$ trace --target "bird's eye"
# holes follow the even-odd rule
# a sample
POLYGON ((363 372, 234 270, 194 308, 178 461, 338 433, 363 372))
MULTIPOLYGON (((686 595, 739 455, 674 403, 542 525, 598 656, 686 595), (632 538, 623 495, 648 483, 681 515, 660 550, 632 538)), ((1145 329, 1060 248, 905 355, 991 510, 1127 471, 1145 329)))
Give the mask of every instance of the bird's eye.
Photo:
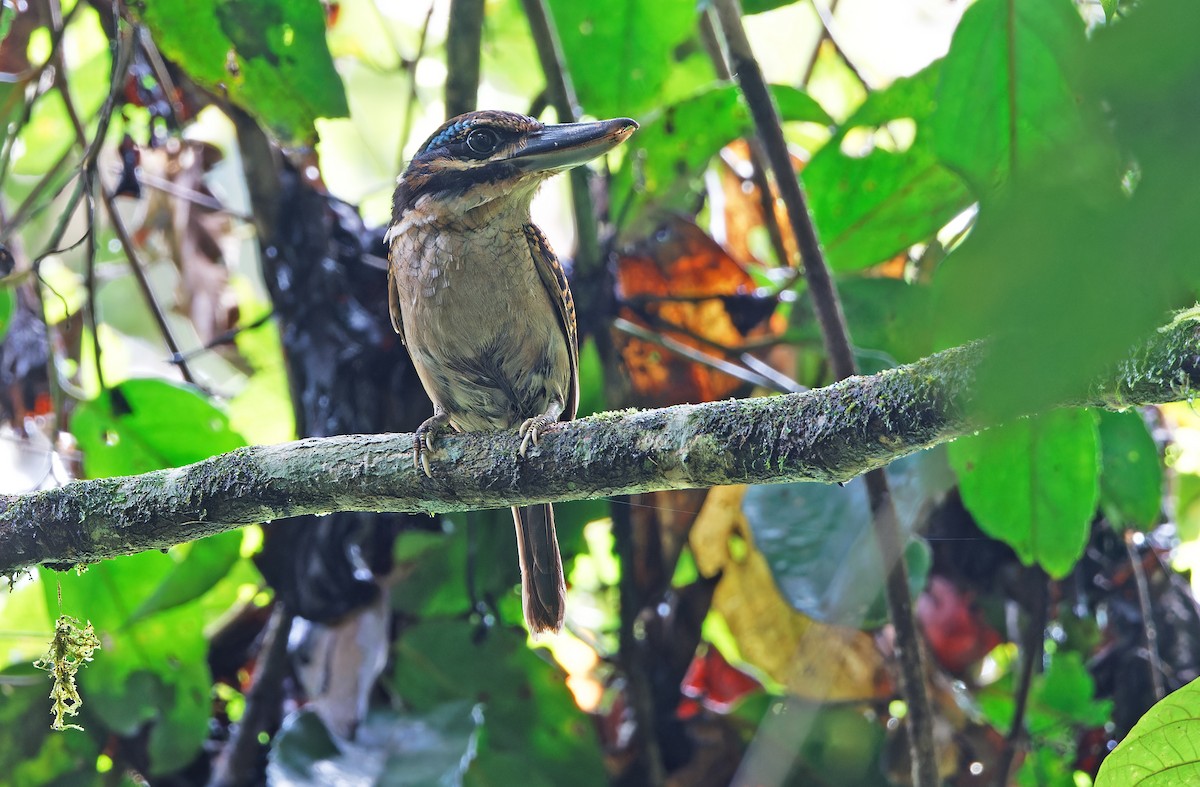
POLYGON ((494 151, 498 143, 498 139, 496 133, 489 129, 475 129, 466 137, 466 145, 473 153, 484 155, 489 154, 494 151))

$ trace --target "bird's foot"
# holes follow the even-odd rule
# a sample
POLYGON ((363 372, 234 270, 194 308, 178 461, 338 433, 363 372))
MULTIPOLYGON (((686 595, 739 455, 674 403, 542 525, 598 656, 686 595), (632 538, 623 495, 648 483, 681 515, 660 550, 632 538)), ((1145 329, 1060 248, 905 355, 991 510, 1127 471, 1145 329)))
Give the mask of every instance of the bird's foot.
POLYGON ((428 477, 432 478, 428 454, 433 451, 433 438, 437 432, 441 431, 449 426, 449 417, 444 411, 437 409, 433 416, 423 422, 414 432, 414 466, 428 477))
POLYGON ((535 446, 539 444, 540 435, 555 426, 558 422, 557 418, 546 413, 528 419, 520 426, 518 434, 523 438, 519 450, 519 454, 522 458, 526 456, 528 449, 531 444, 535 446))

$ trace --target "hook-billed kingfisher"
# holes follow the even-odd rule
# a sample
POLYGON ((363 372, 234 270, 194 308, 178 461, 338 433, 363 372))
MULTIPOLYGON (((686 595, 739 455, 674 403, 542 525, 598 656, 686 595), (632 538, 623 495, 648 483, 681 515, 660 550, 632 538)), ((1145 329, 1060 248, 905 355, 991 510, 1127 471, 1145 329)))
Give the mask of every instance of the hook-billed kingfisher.
MULTIPOLYGON (((398 181, 388 233, 390 317, 434 406, 434 414, 417 429, 413 461, 429 476, 435 433, 448 427, 461 432, 519 428, 521 458, 554 423, 575 418, 579 400, 578 344, 574 305, 564 271, 542 232, 531 222, 530 203, 538 187, 551 176, 601 156, 629 138, 638 124, 625 118, 595 122, 545 124, 517 113, 477 110, 448 120, 421 146, 398 181)), ((565 582, 550 504, 513 507, 521 572, 524 617, 533 634, 560 631, 565 616, 565 582)))

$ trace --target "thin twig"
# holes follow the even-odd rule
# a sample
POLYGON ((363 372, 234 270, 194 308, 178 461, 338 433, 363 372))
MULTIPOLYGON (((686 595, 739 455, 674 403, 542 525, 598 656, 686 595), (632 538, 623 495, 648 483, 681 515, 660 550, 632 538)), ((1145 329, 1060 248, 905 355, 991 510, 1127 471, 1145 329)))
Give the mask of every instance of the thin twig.
POLYGON ((418 64, 423 57, 435 6, 435 2, 430 2, 420 33, 417 50, 412 59, 408 60, 402 59, 402 68, 408 71, 409 87, 406 99, 404 114, 399 136, 398 161, 403 166, 405 149, 408 143, 414 122, 418 96, 417 88, 416 71, 418 64))
POLYGON ((845 49, 841 44, 836 24, 833 18, 833 12, 836 6, 836 1, 827 6, 823 5, 822 0, 811 0, 814 9, 822 25, 822 41, 827 40, 833 46, 836 53, 862 86, 869 91, 874 89, 872 83, 862 72, 848 55, 845 49))
POLYGON ((164 193, 176 198, 230 217, 235 220, 252 225, 254 220, 252 216, 232 210, 215 198, 194 189, 185 188, 171 181, 143 171, 138 172, 138 182, 147 187, 164 193))
POLYGON ((196 380, 173 334, 165 314, 160 305, 140 261, 132 239, 118 211, 113 195, 101 185, 100 192, 114 231, 132 270, 158 328, 182 376, 186 382, 196 384, 196 380))
POLYGON ((138 41, 147 58, 156 80, 166 99, 171 115, 171 122, 175 128, 180 128, 184 107, 177 97, 176 88, 168 70, 165 62, 155 44, 149 30, 143 27, 139 31, 138 41))
MULTIPOLYGON (((823 23, 817 40, 811 51, 804 67, 801 72, 801 76, 798 83, 800 87, 807 88, 818 60, 822 44, 828 39, 828 28, 823 23)), ((831 18, 836 10, 839 0, 831 0, 828 7, 828 13, 831 18)), ((818 13, 818 20, 824 22, 819 14, 814 7, 814 12, 818 13)))
POLYGON ((69 146, 60 157, 37 182, 18 206, 16 210, 0 232, 0 241, 6 240, 37 214, 54 202, 70 182, 70 178, 66 178, 51 197, 43 203, 37 204, 42 194, 54 180, 58 179, 74 155, 74 148, 69 146))
POLYGON ((97 381, 100 391, 104 391, 108 388, 105 383, 101 361, 102 351, 98 325, 96 266, 97 239, 96 234, 96 209, 95 190, 97 186, 94 177, 94 168, 89 168, 82 173, 85 186, 87 209, 87 240, 85 250, 86 267, 85 272, 85 285, 87 292, 87 313, 88 325, 92 335, 92 355, 97 381))
POLYGON ((277 600, 263 638, 253 684, 246 693, 244 713, 235 730, 217 758, 208 785, 212 787, 230 787, 258 783, 262 779, 259 735, 269 729, 271 716, 279 713, 283 682, 288 669, 287 643, 294 618, 282 600, 277 600))
POLYGON ((1035 566, 1027 569, 1027 573, 1034 586, 1031 615, 1027 623, 1021 650, 1022 654, 1021 669, 1015 689, 1015 705, 1012 721, 1004 749, 997 767, 995 787, 1006 787, 1009 783, 1009 775, 1024 733, 1025 719, 1035 668, 1042 660, 1044 649, 1045 633, 1048 617, 1048 577, 1040 567, 1035 566))
MULTIPOLYGON (((749 159, 751 170, 749 178, 757 190, 764 221, 772 247, 781 266, 793 267, 796 263, 787 252, 782 232, 775 210, 775 197, 768 180, 765 159, 761 144, 756 135, 746 139, 749 150, 749 159)), ((706 13, 701 15, 701 31, 703 42, 719 78, 728 81, 733 80, 733 75, 730 71, 711 15, 706 13)))
MULTIPOLYGON (((577 122, 581 112, 547 0, 521 0, 547 82, 547 90, 560 122, 577 122)), ((597 270, 602 263, 602 257, 598 222, 590 188, 590 170, 586 167, 578 167, 569 172, 576 230, 575 268, 586 276, 597 270)), ((581 303, 581 311, 588 312, 587 303, 581 303)), ((589 296, 585 293, 583 298, 577 297, 581 302, 589 296)))
POLYGON ((1140 535, 1131 530, 1125 532, 1124 541, 1133 571, 1144 631, 1145 631, 1150 676, 1156 702, 1166 696, 1166 687, 1164 681, 1164 670, 1158 643, 1157 628, 1154 617, 1151 594, 1143 560, 1138 551, 1138 545, 1134 539, 1140 535))
POLYGON ((664 348, 688 360, 726 374, 744 382, 781 393, 797 393, 797 388, 780 385, 779 381, 725 360, 710 355, 670 337, 656 333, 621 317, 616 317, 612 324, 615 329, 641 340, 649 342, 664 348))
POLYGON ((799 393, 810 389, 789 376, 784 374, 767 363, 748 352, 739 355, 742 363, 749 369, 776 381, 778 391, 786 393, 799 393))
POLYGON ((445 114, 447 119, 474 110, 477 104, 480 75, 480 51, 484 14, 484 0, 451 0, 446 45, 447 77, 445 83, 445 114))
MULTIPOLYGON (((715 0, 714 5, 735 75, 749 105, 801 252, 805 275, 832 369, 839 380, 856 374, 857 368, 841 305, 817 235, 799 179, 794 174, 779 115, 743 27, 739 0, 715 0)), ((913 778, 916 787, 933 787, 940 782, 932 733, 932 709, 926 688, 920 637, 914 620, 906 567, 902 558, 904 546, 898 527, 895 507, 885 473, 880 469, 869 472, 865 478, 876 537, 886 571, 886 594, 890 619, 895 630, 895 651, 900 670, 900 687, 906 703, 913 778)))
POLYGON ((626 681, 625 694, 639 732, 634 739, 641 750, 622 775, 622 781, 631 784, 644 784, 654 787, 667 784, 667 774, 655 722, 655 700, 648 662, 651 657, 645 639, 637 636, 635 625, 644 607, 634 568, 637 564, 638 556, 635 551, 638 540, 635 534, 631 507, 615 506, 611 510, 614 550, 622 568, 618 582, 619 625, 618 636, 618 660, 626 681))

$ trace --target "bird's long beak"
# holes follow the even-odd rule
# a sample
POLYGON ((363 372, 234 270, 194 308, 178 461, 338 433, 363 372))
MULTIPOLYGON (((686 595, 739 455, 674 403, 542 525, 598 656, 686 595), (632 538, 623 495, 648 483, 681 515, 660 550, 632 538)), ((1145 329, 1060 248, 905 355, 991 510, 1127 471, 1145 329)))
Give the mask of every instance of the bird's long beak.
POLYGON ((638 127, 636 122, 627 117, 603 121, 549 125, 531 134, 524 146, 514 152, 508 159, 510 163, 528 172, 549 172, 565 170, 585 163, 611 150, 631 136, 638 127))

